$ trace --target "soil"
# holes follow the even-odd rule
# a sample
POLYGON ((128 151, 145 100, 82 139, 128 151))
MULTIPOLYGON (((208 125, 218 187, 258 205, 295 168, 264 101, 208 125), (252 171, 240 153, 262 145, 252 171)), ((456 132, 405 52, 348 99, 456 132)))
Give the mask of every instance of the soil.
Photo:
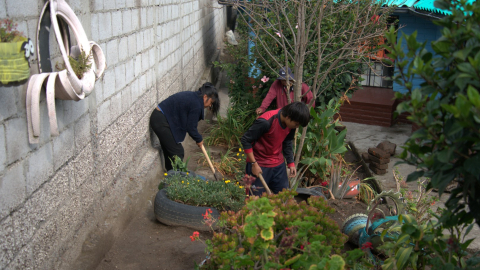
MULTIPOLYGON (((177 270, 194 269, 194 264, 202 262, 205 258, 205 245, 200 241, 191 242, 189 236, 193 233, 192 229, 181 227, 173 227, 164 225, 157 221, 154 215, 153 203, 156 192, 146 199, 152 203, 145 209, 137 214, 132 220, 121 237, 117 239, 110 250, 104 257, 96 269, 101 270, 124 269, 160 269, 177 270)), ((344 200, 330 200, 329 204, 337 211, 330 217, 341 226, 346 218, 357 213, 365 213, 366 205, 355 199, 346 199, 344 200)), ((189 158, 188 168, 205 177, 213 179, 213 174, 208 165, 198 164, 198 160, 203 156, 202 152, 188 136, 183 144, 185 149, 185 159, 189 158)), ((225 148, 208 146, 206 147, 212 154, 214 159, 219 158, 225 148)), ((200 121, 198 128, 199 132, 203 135, 210 125, 204 121, 200 121)), ((200 232, 200 238, 204 240, 212 237, 212 232, 200 232)), ((355 156, 350 153, 345 156, 346 162, 355 163, 355 156)), ((345 249, 352 249, 350 245, 346 244, 345 249)), ((363 176, 359 171, 359 177, 363 176)))

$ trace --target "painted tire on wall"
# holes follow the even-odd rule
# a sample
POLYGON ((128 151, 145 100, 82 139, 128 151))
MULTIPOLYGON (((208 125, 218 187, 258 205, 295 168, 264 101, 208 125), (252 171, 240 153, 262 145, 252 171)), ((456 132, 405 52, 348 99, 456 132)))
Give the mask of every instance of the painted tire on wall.
POLYGON ((165 189, 161 189, 156 195, 154 205, 154 210, 157 220, 164 224, 171 226, 182 226, 201 231, 206 231, 210 230, 210 227, 204 224, 204 219, 202 215, 210 208, 212 211, 211 216, 218 220, 220 214, 217 209, 210 207, 203 207, 186 205, 172 201, 167 197, 165 189))

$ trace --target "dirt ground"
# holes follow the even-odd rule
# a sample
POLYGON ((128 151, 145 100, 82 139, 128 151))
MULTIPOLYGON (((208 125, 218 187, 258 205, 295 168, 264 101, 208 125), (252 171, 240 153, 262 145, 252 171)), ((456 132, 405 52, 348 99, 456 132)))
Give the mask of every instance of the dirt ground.
MULTIPOLYGON (((193 233, 192 229, 181 227, 172 227, 164 225, 157 221, 154 214, 153 204, 156 191, 148 198, 144 198, 151 202, 146 209, 138 213, 125 230, 122 237, 117 239, 110 250, 105 256, 97 267, 96 270, 105 270, 120 269, 124 270, 137 269, 156 269, 181 270, 194 269, 195 263, 199 263, 205 259, 205 245, 201 242, 191 242, 189 236, 193 233)), ((336 213, 330 216, 341 226, 346 218, 352 214, 365 212, 366 205, 354 199, 349 199, 345 200, 340 200, 330 201, 330 205, 336 209, 336 213)), ((209 168, 197 164, 198 159, 202 156, 201 151, 191 139, 187 135, 187 139, 184 144, 185 152, 185 158, 191 157, 188 164, 189 169, 208 178, 213 178, 213 175, 209 168)), ((210 125, 204 121, 200 121, 198 128, 201 134, 205 135, 205 131, 210 125)), ((220 155, 221 147, 208 147, 214 156, 220 155)), ((205 240, 212 237, 212 232, 201 232, 200 238, 205 240)))

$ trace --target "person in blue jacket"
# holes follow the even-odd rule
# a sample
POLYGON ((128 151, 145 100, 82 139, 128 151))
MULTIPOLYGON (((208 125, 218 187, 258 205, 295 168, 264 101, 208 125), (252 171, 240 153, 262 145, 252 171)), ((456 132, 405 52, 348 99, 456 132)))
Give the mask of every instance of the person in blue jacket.
POLYGON ((188 91, 180 92, 172 95, 157 105, 153 111, 150 118, 150 125, 153 130, 159 139, 165 159, 165 166, 167 171, 172 169, 172 163, 175 155, 183 160, 184 156, 184 149, 181 143, 185 138, 187 132, 200 148, 203 143, 203 139, 197 129, 198 122, 204 119, 204 108, 208 108, 216 116, 220 107, 220 102, 216 88, 211 83, 207 82, 196 92, 188 91))

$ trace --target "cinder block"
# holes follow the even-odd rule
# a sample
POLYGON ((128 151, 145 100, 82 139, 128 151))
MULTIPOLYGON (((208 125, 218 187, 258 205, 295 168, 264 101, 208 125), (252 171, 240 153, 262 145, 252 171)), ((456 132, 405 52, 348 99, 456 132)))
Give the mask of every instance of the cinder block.
POLYGON ((143 51, 144 46, 144 42, 143 35, 144 35, 143 31, 140 31, 136 33, 136 41, 137 41, 136 45, 137 49, 137 53, 139 53, 143 51))
POLYGON ((103 102, 105 98, 104 99, 103 88, 104 81, 104 77, 103 75, 100 79, 95 82, 94 92, 96 104, 99 104, 103 102))
POLYGON ((112 96, 110 106, 110 114, 109 118, 111 119, 111 122, 113 122, 119 117, 122 112, 121 107, 121 92, 119 92, 112 96))
POLYGON ((0 173, 5 169, 6 159, 7 151, 6 153, 5 136, 5 130, 3 125, 0 125, 0 173))
POLYGON ((122 111, 127 111, 130 107, 132 103, 131 91, 131 87, 129 86, 126 87, 126 88, 122 90, 122 111))
POLYGON ((383 159, 389 159, 390 155, 384 151, 378 148, 369 148, 368 151, 368 153, 376 157, 383 159))
POLYGON ((53 139, 53 157, 54 171, 58 170, 58 169, 72 157, 74 153, 75 145, 74 141, 75 139, 74 134, 74 130, 71 128, 65 130, 61 132, 59 136, 53 139))
POLYGON ((0 267, 3 269, 14 258, 15 248, 14 234, 13 227, 13 220, 9 216, 0 222, 0 239, 2 239, 0 242, 0 267))
POLYGON ((123 33, 128 33, 132 32, 132 11, 128 9, 129 10, 126 10, 122 11, 123 23, 123 33))
POLYGON ((133 59, 129 59, 126 63, 125 70, 125 82, 127 85, 131 84, 134 79, 134 67, 135 69, 134 61, 133 59))
POLYGON ((119 65, 115 68, 116 82, 116 91, 120 91, 125 87, 126 83, 125 81, 126 79, 125 69, 126 65, 124 63, 119 65))
POLYGON ((136 35, 134 34, 132 34, 128 36, 128 56, 131 57, 136 55, 137 47, 136 35))
POLYGON ((116 1, 114 0, 104 0, 104 9, 107 10, 112 10, 116 8, 115 3, 116 5, 116 1))
POLYGON ((98 41, 99 37, 99 15, 96 13, 92 13, 91 16, 90 26, 91 30, 91 39, 94 41, 98 41))
POLYGON ((370 154, 369 155, 368 159, 369 158, 371 162, 375 162, 379 164, 388 164, 390 162, 390 158, 384 159, 386 158, 379 158, 374 156, 370 154))
POLYGON ((116 8, 118 9, 122 9, 126 7, 126 0, 116 0, 116 8))
POLYGON ((103 2, 104 4, 104 0, 93 0, 93 8, 94 8, 93 12, 95 12, 102 11, 104 9, 103 2))
POLYGON ((123 21, 122 12, 120 11, 114 11, 116 12, 112 12, 112 32, 113 36, 119 36, 123 34, 123 27, 122 29, 123 21))
POLYGON ((104 73, 103 82, 104 80, 103 89, 103 98, 106 99, 107 99, 115 93, 116 89, 115 77, 115 73, 114 69, 110 68, 112 69, 107 69, 104 73))
POLYGON ((134 1, 136 0, 126 0, 126 7, 129 8, 134 7, 136 2, 134 1))
POLYGON ((24 173, 24 166, 23 162, 19 162, 4 171, 4 176, 0 178, 0 219, 4 217, 17 207, 24 201, 26 197, 25 190, 26 181, 24 173))
POLYGON ((17 160, 25 157, 30 150, 27 136, 27 121, 23 118, 14 118, 5 122, 6 145, 7 153, 7 164, 11 164, 17 160))
POLYGON ((142 53, 142 74, 145 70, 146 72, 149 68, 149 55, 147 50, 146 52, 142 53))
POLYGON ((132 17, 131 15, 132 20, 131 25, 133 31, 135 31, 139 29, 140 25, 139 20, 140 22, 140 13, 139 9, 133 9, 132 12, 132 17))
POLYGON ((49 177, 53 175, 53 164, 52 147, 51 143, 47 143, 37 150, 30 155, 27 160, 28 162, 26 178, 27 184, 27 197, 40 187, 39 186, 49 179, 49 177))
POLYGON ((154 16, 155 12, 154 14, 155 9, 153 8, 148 8, 147 11, 147 25, 150 26, 154 25, 154 16))
MULTIPOLYGON (((112 23, 111 14, 107 12, 108 13, 100 13, 99 18, 99 36, 100 40, 104 40, 110 38, 112 35, 112 23)), ((114 0, 109 0, 112 1, 114 0)), ((113 63, 108 63, 111 64, 113 63)))
POLYGON ((89 179, 93 178, 94 159, 91 144, 87 145, 73 161, 74 170, 75 178, 75 190, 78 188, 89 179))
POLYGON ((89 143, 91 139, 90 128, 90 114, 85 114, 75 123, 74 128, 75 151, 75 154, 77 154, 89 143))
POLYGON ((98 107, 97 112, 97 123, 98 131, 99 133, 103 131, 110 123, 110 119, 108 118, 109 114, 110 106, 110 100, 106 100, 105 102, 98 107))
POLYGON ((116 65, 118 62, 118 43, 117 45, 118 40, 116 39, 112 40, 107 43, 107 51, 106 60, 109 65, 112 66, 116 65))
MULTIPOLYGON (((17 1, 7 0, 6 3, 6 10, 8 11, 8 17, 13 18, 19 17, 38 16, 40 13, 38 2, 35 0, 31 0, 17 1)), ((4 5, 2 9, 5 9, 4 5)))
MULTIPOLYGON (((0 18, 7 18, 6 8, 5 10, 5 8, 1 8, 0 11, 0 18)), ((5 6, 5 3, 2 1, 3 6, 5 6)))
POLYGON ((135 64, 135 78, 138 78, 142 72, 142 56, 143 55, 139 54, 134 58, 135 64))
POLYGON ((119 61, 122 62, 126 60, 128 56, 128 38, 126 37, 124 37, 120 39, 118 43, 118 47, 119 61))

